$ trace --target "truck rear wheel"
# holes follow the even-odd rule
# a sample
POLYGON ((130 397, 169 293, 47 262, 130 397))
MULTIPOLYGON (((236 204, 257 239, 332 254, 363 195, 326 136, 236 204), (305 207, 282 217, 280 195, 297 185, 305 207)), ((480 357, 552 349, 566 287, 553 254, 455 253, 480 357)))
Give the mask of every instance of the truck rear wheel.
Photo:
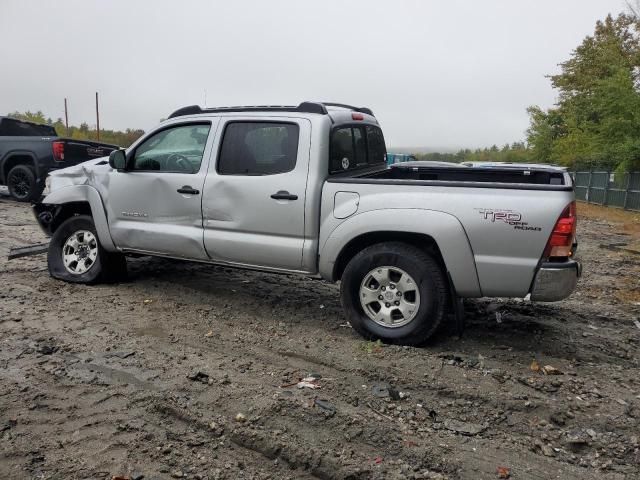
POLYGON ((92 217, 85 215, 76 215, 63 222, 55 232, 50 241, 48 253, 48 265, 50 276, 68 282, 90 284, 106 281, 116 280, 126 274, 126 260, 122 254, 106 252, 100 244, 92 217))
POLYGON ((39 186, 36 180, 36 175, 30 167, 25 165, 16 165, 8 172, 6 183, 10 194, 16 201, 25 202, 35 200, 40 196, 43 190, 43 186, 39 186))
POLYGON ((437 261, 430 255, 414 246, 400 242, 389 242, 374 245, 363 250, 350 261, 343 274, 341 285, 341 297, 343 306, 353 328, 367 339, 379 339, 387 343, 410 345, 421 345, 434 334, 446 314, 447 290, 445 277, 437 261))

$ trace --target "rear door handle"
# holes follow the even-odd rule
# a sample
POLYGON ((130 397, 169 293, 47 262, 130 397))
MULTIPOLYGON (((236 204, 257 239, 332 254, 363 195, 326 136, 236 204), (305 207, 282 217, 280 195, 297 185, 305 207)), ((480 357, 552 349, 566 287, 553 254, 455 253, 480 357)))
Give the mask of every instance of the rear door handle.
POLYGON ((186 185, 176 190, 178 193, 196 195, 200 193, 198 189, 194 189, 190 186, 186 185))
POLYGON ((280 200, 297 200, 299 196, 292 194, 291 194, 287 191, 281 190, 276 193, 271 195, 272 200, 273 199, 280 200))

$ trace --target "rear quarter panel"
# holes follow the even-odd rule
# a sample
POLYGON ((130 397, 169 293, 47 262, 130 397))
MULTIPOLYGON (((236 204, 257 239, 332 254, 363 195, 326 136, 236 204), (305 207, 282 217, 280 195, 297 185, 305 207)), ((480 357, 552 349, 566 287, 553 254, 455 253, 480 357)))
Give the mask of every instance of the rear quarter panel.
POLYGON ((395 225, 398 230, 428 234, 436 240, 457 291, 461 296, 470 297, 488 296, 523 297, 528 293, 538 264, 552 229, 563 210, 574 198, 573 192, 464 187, 326 183, 323 190, 320 237, 320 270, 324 277, 331 270, 340 250, 356 232, 387 230, 395 225), (334 218, 334 195, 341 191, 357 192, 360 197, 357 211, 347 219, 334 218))

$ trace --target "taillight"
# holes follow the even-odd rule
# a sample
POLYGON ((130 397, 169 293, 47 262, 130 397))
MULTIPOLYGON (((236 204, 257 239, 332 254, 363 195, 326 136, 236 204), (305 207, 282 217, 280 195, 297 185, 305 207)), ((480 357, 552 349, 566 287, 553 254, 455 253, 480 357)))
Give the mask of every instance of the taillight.
POLYGON ((54 141, 52 144, 54 161, 60 161, 58 162, 64 161, 64 146, 65 146, 64 142, 60 141, 54 141))
POLYGON ((355 120, 364 120, 364 116, 360 113, 352 113, 352 119, 355 120))
POLYGON ((576 202, 572 201, 564 210, 555 225, 544 252, 544 257, 551 260, 571 257, 573 253, 572 250, 576 235, 577 220, 576 213, 576 202))

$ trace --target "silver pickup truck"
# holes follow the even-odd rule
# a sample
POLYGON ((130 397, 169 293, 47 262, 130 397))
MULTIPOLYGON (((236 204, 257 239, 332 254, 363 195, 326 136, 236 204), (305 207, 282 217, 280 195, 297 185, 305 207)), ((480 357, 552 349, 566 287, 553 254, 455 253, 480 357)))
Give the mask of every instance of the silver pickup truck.
POLYGON ((305 102, 296 107, 240 107, 205 109, 195 106, 180 109, 126 150, 112 152, 111 157, 52 172, 47 182, 47 197, 33 208, 41 227, 52 237, 47 258, 51 276, 68 282, 93 283, 126 274, 126 254, 152 255, 275 272, 319 276, 331 282, 341 281, 341 299, 348 319, 360 334, 387 342, 416 345, 424 343, 448 315, 458 308, 462 297, 527 297, 539 301, 557 301, 571 294, 580 275, 581 265, 574 260, 576 216, 572 179, 565 171, 553 167, 485 168, 412 162, 387 167, 384 137, 372 110, 338 104, 305 102))

